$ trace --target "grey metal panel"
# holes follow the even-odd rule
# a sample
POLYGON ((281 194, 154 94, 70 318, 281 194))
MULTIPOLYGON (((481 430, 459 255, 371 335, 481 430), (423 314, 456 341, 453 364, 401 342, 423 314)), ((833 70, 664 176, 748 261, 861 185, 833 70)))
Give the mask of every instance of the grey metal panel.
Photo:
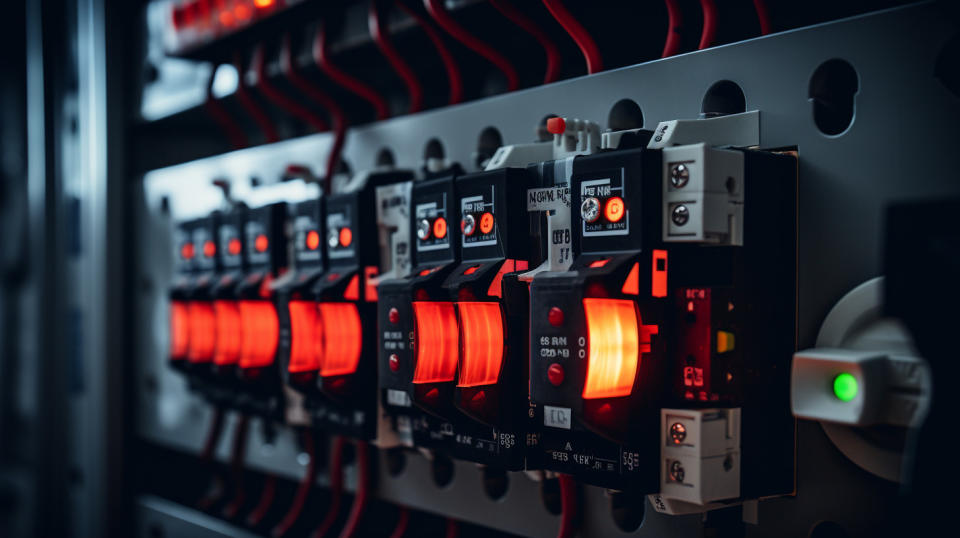
MULTIPOLYGON (((507 144, 531 141, 536 123, 548 113, 590 119, 605 125, 610 107, 622 98, 632 98, 642 107, 647 129, 662 120, 696 117, 706 89, 719 80, 733 80, 744 90, 748 109, 760 110, 762 148, 796 147, 799 152, 799 347, 813 345, 819 325, 830 306, 854 285, 880 273, 881 211, 890 201, 960 194, 960 183, 954 175, 956 137, 949 137, 960 119, 958 99, 933 76, 936 55, 957 30, 934 3, 926 3, 792 31, 437 110, 392 119, 351 130, 344 155, 354 170, 372 168, 379 148, 390 147, 399 167, 419 167, 427 140, 438 136, 449 158, 472 168, 478 134, 488 125, 496 126, 507 144), (811 75, 821 63, 834 58, 842 58, 855 68, 859 81, 855 120, 840 136, 824 136, 815 126, 808 94, 811 75)), ((140 388, 147 376, 158 381, 159 391, 140 391, 140 432, 148 438, 198 450, 205 421, 180 407, 192 399, 165 366, 166 346, 165 288, 169 280, 168 218, 157 213, 160 199, 169 195, 174 219, 210 210, 219 202, 215 192, 205 197, 203 188, 213 177, 225 177, 236 183, 235 194, 246 197, 251 174, 265 183, 276 182, 291 161, 320 171, 331 142, 329 134, 319 134, 150 172, 145 176, 140 238, 145 279, 153 285, 140 296, 139 336, 140 388)), ((854 535, 878 531, 876 513, 895 510, 896 486, 870 476, 843 458, 815 423, 798 424, 798 496, 759 503, 759 527, 749 527, 750 535, 805 536, 815 522, 828 518, 838 522, 854 535)), ((493 517, 470 464, 459 464, 453 487, 436 492, 424 465, 413 460, 401 480, 382 479, 379 494, 386 498, 413 506, 436 507, 457 518, 530 534, 548 535, 556 531, 554 519, 544 515, 538 496, 523 484, 524 477, 511 475, 510 500, 493 517)), ((587 488, 587 535, 604 535, 612 529, 600 490, 587 488)), ((251 452, 250 464, 289 473, 291 464, 251 452)), ((650 510, 640 535, 655 536, 664 531, 650 510)), ((685 525, 689 518, 663 523, 685 525)), ((279 442, 275 455, 285 454, 279 442)))
POLYGON ((147 538, 163 537, 167 536, 183 538, 253 538, 257 536, 240 528, 203 513, 155 496, 145 496, 138 499, 136 506, 136 536, 147 538))

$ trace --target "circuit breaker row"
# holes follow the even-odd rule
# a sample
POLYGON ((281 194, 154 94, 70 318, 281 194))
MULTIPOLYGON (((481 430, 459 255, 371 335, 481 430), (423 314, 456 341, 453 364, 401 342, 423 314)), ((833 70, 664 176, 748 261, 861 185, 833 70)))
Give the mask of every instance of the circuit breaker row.
POLYGON ((176 223, 176 278, 171 291, 170 363, 185 374, 193 388, 215 404, 272 420, 374 442, 378 447, 414 447, 504 470, 539 470, 567 474, 584 483, 656 496, 656 508, 676 514, 794 491, 794 428, 789 399, 789 369, 796 333, 796 208, 797 166, 795 153, 756 150, 758 111, 724 117, 663 122, 655 129, 602 133, 592 122, 558 117, 548 120, 551 141, 501 147, 480 172, 467 173, 457 164, 436 161, 418 172, 382 168, 352 177, 340 191, 311 199, 252 207, 235 203, 202 219, 176 223))

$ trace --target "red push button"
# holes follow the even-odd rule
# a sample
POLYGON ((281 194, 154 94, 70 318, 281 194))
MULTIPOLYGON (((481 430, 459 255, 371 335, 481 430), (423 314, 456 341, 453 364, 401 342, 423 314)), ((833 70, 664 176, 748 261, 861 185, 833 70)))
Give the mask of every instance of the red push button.
POLYGON ((551 307, 548 313, 548 321, 552 326, 557 327, 561 326, 564 321, 564 314, 563 310, 558 307, 551 307))
POLYGON ((392 372, 397 372, 400 367, 400 362, 399 358, 397 354, 391 354, 388 361, 389 367, 392 372))
POLYGON ((563 382, 565 377, 565 372, 563 367, 558 363, 554 363, 549 366, 547 374, 548 379, 552 385, 556 386, 560 386, 563 382))
POLYGON ((397 308, 394 307, 389 310, 388 319, 390 323, 395 324, 399 322, 399 312, 397 308))

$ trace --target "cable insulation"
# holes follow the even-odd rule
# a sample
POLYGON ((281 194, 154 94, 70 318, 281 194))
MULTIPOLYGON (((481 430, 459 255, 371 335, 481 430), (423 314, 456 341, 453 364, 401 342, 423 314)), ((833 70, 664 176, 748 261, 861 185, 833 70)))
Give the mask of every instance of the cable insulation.
POLYGON ((573 537, 576 531, 577 513, 577 504, 576 485, 571 475, 559 474, 558 477, 561 499, 561 523, 557 538, 569 538, 573 537))
POLYGON ((544 84, 548 84, 557 80, 559 76, 562 63, 562 59, 559 48, 550 38, 543 29, 538 26, 536 22, 526 16, 510 0, 491 0, 491 3, 502 15, 536 39, 544 50, 546 57, 546 66, 544 78, 544 84))
POLYGON ((717 8, 715 0, 700 0, 703 16, 703 25, 701 34, 701 38, 698 49, 702 50, 713 46, 715 42, 717 21, 717 8))
POLYGON ((228 139, 231 146, 235 149, 240 149, 249 146, 249 141, 242 129, 229 113, 224 105, 213 94, 213 86, 215 78, 219 65, 213 67, 208 83, 206 97, 204 104, 205 109, 208 113, 220 127, 228 139))
POLYGON ((389 116, 389 108, 387 102, 376 90, 352 76, 333 64, 329 50, 328 33, 325 25, 322 21, 317 30, 312 50, 314 61, 323 72, 332 80, 366 101, 374 108, 376 119, 381 121, 389 116))
POLYGON ((252 118, 264 136, 267 143, 272 143, 279 140, 276 130, 267 114, 262 110, 248 90, 246 83, 246 71, 244 68, 240 54, 235 54, 234 65, 238 74, 238 79, 236 91, 236 95, 240 103, 246 111, 252 118))
POLYGON ((668 16, 668 30, 661 58, 666 58, 680 53, 682 42, 682 26, 683 22, 682 15, 678 0, 665 0, 668 16))
POLYGON ((402 538, 407 531, 409 526, 410 514, 409 508, 402 506, 399 511, 397 522, 393 530, 390 535, 390 538, 402 538))
POLYGON ((323 538, 330 532, 338 518, 342 502, 343 490, 343 454, 346 441, 342 436, 334 436, 333 443, 328 470, 330 483, 329 487, 331 497, 326 514, 322 522, 314 532, 311 538, 323 538))
POLYGON ((562 0, 543 0, 544 4, 553 16, 563 27, 579 47, 585 58, 589 75, 602 71, 602 58, 598 47, 588 32, 572 14, 567 9, 563 4, 562 0))
POLYGON ((768 7, 765 0, 752 0, 758 17, 761 31, 761 35, 767 35, 773 32, 772 24, 772 20, 770 16, 768 7))
POLYGON ((302 512, 310 493, 315 485, 317 468, 316 462, 317 458, 313 434, 307 429, 302 432, 302 437, 304 450, 309 456, 309 463, 296 492, 292 505, 279 524, 275 526, 271 533, 274 538, 285 537, 299 518, 302 512))
POLYGON ((361 520, 369 503, 371 475, 369 448, 369 443, 358 439, 355 443, 356 447, 356 460, 358 467, 358 472, 355 496, 347 522, 340 534, 338 538, 352 538, 357 535, 361 520))
POLYGON ((446 523, 445 538, 458 538, 459 534, 459 525, 457 520, 452 518, 447 518, 446 523))
POLYGON ((311 126, 315 131, 320 132, 327 131, 329 127, 324 119, 282 92, 271 83, 266 72, 266 58, 265 47, 261 44, 254 50, 253 62, 257 80, 256 87, 272 102, 297 119, 302 120, 311 126))
POLYGON ((395 0, 395 5, 416 21, 426 34, 434 46, 440 56, 447 74, 449 89, 449 95, 448 104, 457 104, 463 100, 463 86, 458 64, 440 34, 429 21, 407 5, 401 0, 395 0))
POLYGON ((246 494, 244 476, 244 464, 247 442, 249 418, 246 414, 241 414, 236 426, 232 443, 230 465, 234 490, 234 496, 230 503, 223 509, 223 516, 227 519, 235 518, 246 501, 246 494))
POLYGON ((506 78, 508 91, 513 91, 519 88, 519 80, 516 70, 508 59, 486 43, 468 32, 449 14, 442 0, 423 0, 424 5, 430 15, 442 28, 468 48, 493 64, 506 78))
POLYGON ((403 59, 391 40, 389 28, 384 23, 385 14, 381 15, 378 0, 371 0, 368 16, 368 25, 373 40, 396 72, 401 78, 406 86, 410 100, 408 112, 413 113, 420 111, 423 106, 423 90, 417 77, 413 70, 403 59))
POLYGON ((247 525, 252 528, 258 527, 263 521, 266 516, 270 511, 276 496, 277 479, 276 475, 268 474, 265 479, 260 499, 254 509, 249 515, 247 519, 247 525))

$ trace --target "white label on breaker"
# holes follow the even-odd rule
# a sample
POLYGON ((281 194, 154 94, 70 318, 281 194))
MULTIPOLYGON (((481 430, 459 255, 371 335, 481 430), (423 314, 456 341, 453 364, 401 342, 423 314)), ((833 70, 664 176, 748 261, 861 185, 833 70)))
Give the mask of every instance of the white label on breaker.
POLYGON ((411 407, 411 400, 408 394, 403 391, 392 389, 388 389, 387 394, 387 402, 391 405, 403 407, 411 407))
POLYGON ((567 430, 571 429, 571 409, 544 405, 544 425, 548 427, 567 429, 567 430))
POLYGON ((570 190, 567 184, 542 188, 527 189, 527 211, 542 211, 555 210, 564 207, 570 207, 570 190))

